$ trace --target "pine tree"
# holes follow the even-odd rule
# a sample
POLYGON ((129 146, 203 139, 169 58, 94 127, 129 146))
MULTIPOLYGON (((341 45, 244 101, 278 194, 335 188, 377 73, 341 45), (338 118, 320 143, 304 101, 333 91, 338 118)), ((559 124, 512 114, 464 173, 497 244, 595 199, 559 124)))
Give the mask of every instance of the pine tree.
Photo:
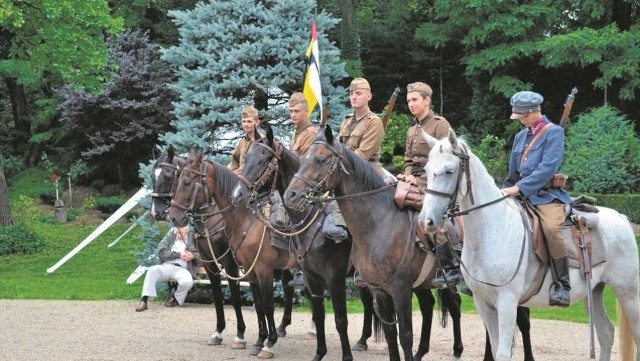
MULTIPOLYGON (((254 105, 259 111, 263 122, 268 121, 276 126, 281 125, 279 134, 289 134, 292 128, 288 115, 287 101, 290 93, 302 90, 305 67, 305 54, 309 41, 311 22, 314 16, 315 2, 300 0, 277 0, 267 1, 239 0, 234 2, 224 1, 199 2, 193 10, 169 12, 179 28, 180 44, 165 50, 163 56, 175 69, 178 80, 170 86, 180 95, 180 101, 175 104, 173 124, 177 130, 162 136, 161 140, 182 150, 194 146, 200 146, 213 156, 228 155, 241 135, 240 121, 242 105, 254 105)), ((343 87, 336 85, 345 76, 344 65, 339 59, 339 49, 323 34, 336 25, 338 20, 321 11, 316 17, 319 32, 320 68, 324 99, 330 103, 330 122, 339 123, 346 110, 343 104, 347 97, 343 87)))

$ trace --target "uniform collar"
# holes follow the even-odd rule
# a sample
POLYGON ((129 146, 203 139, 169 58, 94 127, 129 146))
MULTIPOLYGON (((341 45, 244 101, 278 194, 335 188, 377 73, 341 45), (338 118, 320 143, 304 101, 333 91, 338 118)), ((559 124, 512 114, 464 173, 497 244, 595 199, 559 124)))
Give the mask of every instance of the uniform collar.
POLYGON ((530 127, 527 128, 529 136, 530 135, 534 135, 538 132, 539 132, 541 128, 545 125, 545 121, 544 117, 541 117, 535 124, 530 127))

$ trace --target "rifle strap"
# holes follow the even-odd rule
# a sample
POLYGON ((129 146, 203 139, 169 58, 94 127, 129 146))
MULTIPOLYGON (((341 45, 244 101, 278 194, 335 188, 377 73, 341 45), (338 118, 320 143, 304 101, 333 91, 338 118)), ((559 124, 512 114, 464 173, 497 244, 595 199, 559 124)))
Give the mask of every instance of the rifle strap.
POLYGON ((529 143, 527 147, 523 153, 521 157, 520 162, 522 164, 526 158, 532 147, 542 134, 546 132, 552 125, 552 123, 549 123, 543 127, 533 138, 529 143))

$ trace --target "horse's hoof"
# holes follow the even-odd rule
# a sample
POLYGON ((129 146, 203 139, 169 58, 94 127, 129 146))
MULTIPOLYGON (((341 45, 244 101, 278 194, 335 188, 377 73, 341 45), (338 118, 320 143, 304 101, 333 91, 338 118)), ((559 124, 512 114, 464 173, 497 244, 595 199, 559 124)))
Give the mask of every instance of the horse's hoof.
POLYGON ((282 327, 281 329, 280 326, 277 330, 277 333, 278 337, 285 337, 287 333, 286 330, 286 328, 282 327))
POLYGON ((257 356, 260 359, 270 359, 274 357, 274 355, 273 351, 269 348, 265 346, 260 351, 257 356))
POLYGON ((233 349, 246 349, 246 340, 242 339, 236 337, 231 347, 233 349))
POLYGON ((304 338, 306 340, 316 340, 317 338, 317 336, 315 332, 308 331, 310 332, 305 333, 304 338))
POLYGON ((262 348, 261 346, 253 346, 249 352, 250 356, 259 356, 257 355, 261 352, 262 348))
POLYGON ((367 344, 360 343, 356 343, 351 349, 353 351, 367 351, 368 349, 368 348, 367 344))
POLYGON ((223 338, 215 336, 212 336, 208 342, 207 341, 207 345, 212 346, 218 346, 222 344, 223 338))

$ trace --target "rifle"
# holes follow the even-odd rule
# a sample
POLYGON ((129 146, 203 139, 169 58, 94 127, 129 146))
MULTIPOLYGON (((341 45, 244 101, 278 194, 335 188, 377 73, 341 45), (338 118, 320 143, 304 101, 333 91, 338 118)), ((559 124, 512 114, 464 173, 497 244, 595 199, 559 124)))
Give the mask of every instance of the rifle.
POLYGON ((400 92, 400 88, 396 87, 389 100, 386 112, 383 117, 382 121, 383 125, 383 128, 386 128, 388 122, 391 114, 395 105, 396 99, 400 92))
POLYGON ((328 101, 327 99, 327 103, 323 104, 322 110, 321 121, 321 125, 324 126, 326 125, 328 118, 329 108, 328 101))
POLYGON ((559 124, 562 128, 565 128, 566 122, 567 120, 573 104, 573 102, 578 91, 576 87, 575 87, 570 91, 572 92, 568 95, 564 105, 564 108, 559 124))

